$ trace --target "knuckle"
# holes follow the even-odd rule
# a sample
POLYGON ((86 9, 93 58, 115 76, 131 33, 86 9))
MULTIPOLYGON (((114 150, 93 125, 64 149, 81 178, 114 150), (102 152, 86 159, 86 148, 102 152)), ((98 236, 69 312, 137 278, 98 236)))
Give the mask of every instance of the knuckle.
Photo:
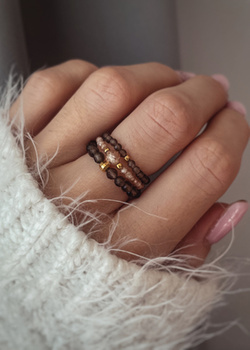
POLYGON ((151 67, 151 68, 156 70, 160 69, 162 71, 163 69, 167 71, 167 73, 174 73, 174 70, 171 68, 162 63, 156 61, 152 61, 145 64, 152 66, 151 67))
POLYGON ((46 70, 41 70, 36 72, 32 74, 28 81, 27 86, 28 86, 32 89, 38 90, 43 92, 48 90, 49 92, 53 91, 54 92, 58 85, 58 80, 56 76, 52 70, 50 69, 44 69, 46 70))
POLYGON ((98 68, 97 66, 87 61, 79 59, 71 59, 67 61, 66 60, 65 64, 74 67, 79 67, 79 70, 87 69, 92 72, 96 71, 98 68))
POLYGON ((174 82, 172 86, 177 84, 180 83, 180 78, 178 74, 175 70, 168 66, 162 63, 155 61, 151 61, 153 62, 146 63, 146 64, 151 66, 152 70, 161 72, 162 75, 164 71, 164 74, 168 77, 169 81, 170 81, 174 82))
POLYGON ((94 95, 95 103, 99 100, 103 103, 103 101, 109 102, 116 103, 120 106, 129 103, 127 102, 131 100, 129 84, 125 77, 123 73, 122 67, 105 67, 100 69, 93 73, 90 84, 90 85, 94 87, 90 87, 91 91, 94 95))
POLYGON ((224 192, 237 174, 239 166, 238 162, 231 154, 228 148, 217 140, 215 139, 207 138, 197 147, 194 155, 191 159, 192 166, 194 173, 194 180, 208 194, 213 195, 224 192))
POLYGON ((196 77, 204 82, 202 83, 204 83, 212 89, 216 91, 222 98, 226 98, 227 101, 227 94, 226 90, 217 80, 210 76, 206 75, 199 75, 196 77))
POLYGON ((166 145, 166 136, 170 143, 178 144, 179 146, 183 144, 192 130, 193 126, 192 119, 192 115, 190 105, 188 98, 184 95, 168 93, 169 94, 155 93, 150 97, 145 105, 145 112, 148 117, 149 121, 146 125, 153 138, 158 137, 159 142, 161 139, 166 145))
POLYGON ((80 72, 88 70, 90 74, 97 69, 94 65, 88 62, 77 59, 73 59, 65 62, 60 65, 42 70, 37 71, 32 74, 28 80, 27 85, 29 88, 41 91, 48 91, 49 93, 53 92, 58 89, 62 86, 62 81, 70 83, 70 76, 67 72, 75 73, 71 76, 74 76, 80 72))

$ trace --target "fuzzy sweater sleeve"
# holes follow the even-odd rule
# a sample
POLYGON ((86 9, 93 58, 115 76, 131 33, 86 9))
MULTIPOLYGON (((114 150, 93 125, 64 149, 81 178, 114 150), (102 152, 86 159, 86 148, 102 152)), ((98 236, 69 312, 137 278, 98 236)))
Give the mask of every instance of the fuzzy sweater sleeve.
POLYGON ((61 349, 60 350, 101 349, 186 349, 199 342, 204 334, 208 311, 220 298, 219 290, 215 282, 215 278, 192 278, 192 272, 178 271, 169 267, 161 270, 153 268, 143 267, 116 257, 69 222, 53 203, 45 197, 26 166, 24 153, 20 145, 21 135, 13 135, 8 118, 9 98, 7 94, 2 98, 0 110, 0 301, 0 348, 6 350, 22 349, 29 350, 61 349))

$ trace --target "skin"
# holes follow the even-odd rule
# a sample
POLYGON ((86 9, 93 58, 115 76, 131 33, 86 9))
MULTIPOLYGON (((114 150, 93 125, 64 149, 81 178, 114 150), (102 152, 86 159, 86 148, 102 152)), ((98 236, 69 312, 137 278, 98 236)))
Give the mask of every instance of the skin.
MULTIPOLYGON (((228 98, 227 93, 220 83, 208 76, 197 76, 183 82, 177 72, 162 64, 156 63, 149 63, 130 66, 98 68, 88 62, 77 60, 72 60, 51 68, 36 72, 29 79, 21 95, 12 106, 11 115, 15 116, 22 101, 25 118, 25 128, 31 135, 36 145, 39 157, 45 153, 50 157, 58 150, 57 154, 49 166, 49 180, 44 192, 50 198, 60 195, 61 191, 72 187, 63 203, 68 204, 86 190, 90 189, 85 199, 102 199, 83 206, 91 212, 98 211, 105 214, 105 225, 100 225, 101 233, 93 233, 92 237, 102 243, 108 236, 109 224, 120 219, 111 240, 113 247, 119 247, 119 241, 124 237, 137 240, 121 246, 127 252, 113 251, 119 256, 128 260, 134 259, 136 255, 152 258, 169 254, 176 250, 181 254, 187 254, 193 256, 189 261, 191 266, 197 267, 205 260, 210 248, 206 236, 213 225, 225 211, 228 205, 216 202, 231 184, 239 171, 241 159, 249 137, 249 127, 243 115, 227 106, 228 98), (86 144, 106 131, 110 131, 141 169, 148 175, 155 173, 176 153, 183 150, 181 154, 144 192, 140 198, 128 201, 133 206, 127 206, 122 203, 128 200, 127 195, 112 183, 98 168, 97 164, 86 153, 86 144), (199 131, 208 122, 204 132, 196 138, 199 131)), ((29 163, 35 162, 36 156, 32 142, 27 140, 27 158, 29 163)), ((91 229, 91 224, 83 230, 91 229)))

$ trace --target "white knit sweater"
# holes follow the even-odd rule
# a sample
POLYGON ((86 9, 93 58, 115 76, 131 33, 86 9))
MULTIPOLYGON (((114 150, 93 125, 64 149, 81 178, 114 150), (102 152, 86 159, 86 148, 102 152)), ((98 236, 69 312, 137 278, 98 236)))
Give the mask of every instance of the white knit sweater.
MULTIPOLYGON (((9 88, 7 93, 3 94, 0 109, 0 350, 32 350, 58 349, 62 350, 143 349, 186 349, 198 343, 207 337, 208 311, 221 299, 221 291, 218 287, 218 269, 205 267, 195 271, 175 268, 173 263, 160 268, 152 267, 152 261, 145 267, 118 258, 110 253, 108 249, 90 238, 76 226, 72 225, 51 200, 47 199, 39 188, 38 184, 26 166, 22 140, 23 136, 22 127, 14 137, 7 117, 13 91, 9 88)), ((170 262, 175 260, 171 257, 170 262)))

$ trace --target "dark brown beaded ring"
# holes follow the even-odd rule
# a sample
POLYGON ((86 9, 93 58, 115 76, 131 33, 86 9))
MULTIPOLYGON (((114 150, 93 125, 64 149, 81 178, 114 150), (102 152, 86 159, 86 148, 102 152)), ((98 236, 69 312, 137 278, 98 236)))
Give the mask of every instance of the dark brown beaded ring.
POLYGON ((127 193, 128 196, 134 198, 138 198, 142 192, 131 184, 131 183, 121 176, 118 176, 118 173, 116 169, 111 167, 110 164, 105 164, 105 156, 99 149, 97 145, 96 141, 90 141, 87 146, 86 149, 89 155, 94 159, 97 164, 98 162, 100 166, 103 165, 102 169, 105 170, 107 178, 112 179, 116 185, 116 186, 121 187, 122 190, 127 193))
POLYGON ((130 182, 125 180, 122 176, 117 176, 114 181, 116 185, 116 186, 121 187, 121 189, 125 192, 126 192, 129 197, 137 198, 140 196, 141 192, 140 190, 133 186, 130 182))
POLYGON ((149 184, 150 180, 150 178, 142 172, 140 168, 136 165, 135 161, 128 158, 129 159, 126 159, 127 155, 127 152, 123 149, 121 144, 117 142, 118 141, 109 134, 107 132, 102 135, 103 140, 109 143, 113 146, 115 150, 119 152, 119 153, 127 162, 128 166, 132 169, 135 174, 141 181, 141 182, 145 184, 149 184))
POLYGON ((96 141, 90 141, 86 148, 89 155, 94 159, 96 163, 100 163, 104 161, 105 159, 105 157, 103 153, 99 151, 96 141))

